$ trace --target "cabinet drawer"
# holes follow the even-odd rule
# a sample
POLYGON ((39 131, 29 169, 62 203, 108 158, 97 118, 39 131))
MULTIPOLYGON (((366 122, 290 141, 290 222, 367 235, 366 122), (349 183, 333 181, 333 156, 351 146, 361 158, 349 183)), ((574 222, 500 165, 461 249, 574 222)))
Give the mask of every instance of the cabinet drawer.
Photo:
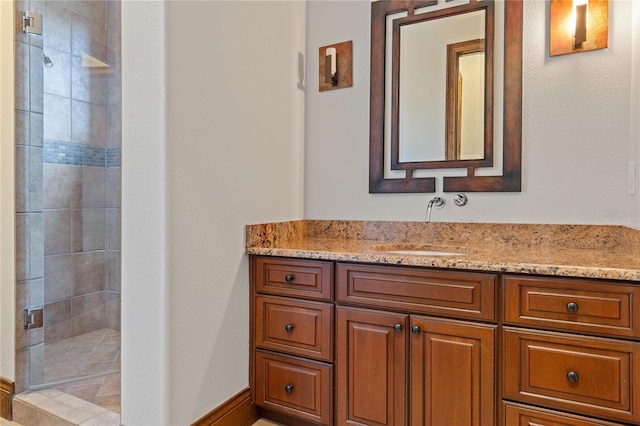
POLYGON ((637 305, 640 301, 640 285, 608 284, 595 280, 565 279, 537 277, 506 276, 504 280, 505 308, 505 322, 552 328, 630 337, 640 338, 640 310, 637 305))
POLYGON ((317 261, 269 257, 255 257, 254 280, 255 288, 258 293, 268 293, 277 295, 294 296, 306 298, 332 300, 331 286, 332 280, 332 263, 325 261, 317 261))
POLYGON ((303 301, 276 297, 256 296, 255 336, 255 346, 331 361, 333 352, 332 345, 333 306, 327 303, 303 301))
POLYGON ((497 283, 497 274, 443 271, 429 269, 348 264, 338 264, 336 269, 337 297, 338 301, 423 313, 429 313, 447 316, 488 320, 496 320, 495 295, 497 283))
POLYGON ((638 368, 640 361, 640 344, 609 339, 594 338, 556 333, 528 331, 504 328, 504 397, 509 399, 577 412, 583 414, 636 423, 640 422, 640 376, 638 368))
POLYGON ((255 368, 256 380, 256 404, 268 409, 295 416, 299 418, 326 425, 331 424, 332 412, 331 401, 332 379, 332 366, 322 363, 257 351, 255 368))
POLYGON ((608 422, 600 420, 543 409, 535 407, 529 407, 518 404, 507 403, 505 406, 505 418, 504 425, 507 426, 621 426, 621 424, 608 422))

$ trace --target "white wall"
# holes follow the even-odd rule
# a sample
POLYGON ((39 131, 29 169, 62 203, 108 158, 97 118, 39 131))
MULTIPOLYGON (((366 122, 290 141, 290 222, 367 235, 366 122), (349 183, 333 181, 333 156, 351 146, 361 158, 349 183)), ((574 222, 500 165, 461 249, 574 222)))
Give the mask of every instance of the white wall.
MULTIPOLYGON (((632 81, 630 93, 631 97, 631 121, 630 132, 629 157, 632 162, 635 158, 636 168, 636 194, 628 196, 629 225, 640 229, 640 24, 633 26, 632 39, 632 71, 631 75, 632 81)), ((634 1, 633 5, 632 18, 633 22, 640 23, 640 1, 634 1)))
POLYGON ((122 423, 128 425, 167 424, 169 416, 169 326, 170 321, 168 263, 167 139, 166 134, 166 50, 164 40, 165 30, 165 10, 163 2, 150 2, 129 1, 122 4, 122 223, 122 303, 121 307, 122 327, 122 423))
MULTIPOLYGON (((435 211, 431 220, 489 222, 630 224, 629 201, 626 192, 626 171, 630 148, 631 34, 633 1, 611 0, 609 8, 609 48, 580 54, 548 57, 548 1, 524 1, 523 183, 522 193, 477 194, 469 193, 469 204, 462 209, 452 204, 452 195, 445 195, 449 203, 444 209, 435 211)), ((354 59, 352 88, 321 93, 317 92, 317 60, 309 54, 307 62, 308 73, 305 205, 305 217, 311 219, 423 220, 427 202, 434 194, 368 194, 369 58, 370 4, 366 1, 339 2, 311 1, 308 6, 307 29, 307 51, 332 43, 353 40, 354 59)))
POLYGON ((0 1, 0 68, 0 222, 0 376, 14 381, 14 368, 15 284, 14 278, 15 274, 14 217, 14 94, 14 64, 13 1, 0 1))
POLYGON ((178 2, 125 2, 123 6, 123 303, 122 417, 124 424, 189 424, 248 386, 248 267, 244 247, 244 225, 251 223, 298 219, 302 217, 302 138, 304 134, 304 96, 297 88, 298 52, 304 52, 304 2, 219 2, 182 1, 178 2))

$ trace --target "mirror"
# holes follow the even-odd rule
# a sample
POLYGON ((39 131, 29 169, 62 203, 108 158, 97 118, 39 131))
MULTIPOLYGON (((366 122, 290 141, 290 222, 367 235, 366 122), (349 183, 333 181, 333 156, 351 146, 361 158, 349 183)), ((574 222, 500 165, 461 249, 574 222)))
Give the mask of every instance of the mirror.
MULTIPOLYGON (((465 159, 484 159, 485 63, 484 59, 485 43, 485 9, 406 24, 407 18, 393 20, 394 38, 399 36, 399 61, 393 64, 393 80, 398 79, 398 91, 392 94, 397 97, 398 113, 390 124, 398 129, 392 132, 392 146, 398 148, 398 157, 392 150, 392 163, 423 162, 451 160, 450 154, 463 147, 465 152, 475 151, 476 155, 465 159), (464 128, 466 140, 481 144, 475 147, 452 146, 464 128), (461 119, 464 107, 466 123, 461 119), (475 50, 471 50, 469 43, 474 43, 475 50), (462 90, 458 91, 458 84, 463 84, 462 90), (460 61, 467 65, 460 68, 460 61), (465 105, 457 104, 464 99, 465 105), (482 43, 479 50, 476 43, 482 43), (468 96, 462 96, 465 90, 468 96), (461 71, 466 71, 463 78, 461 71)), ((492 40, 492 33, 487 38, 492 40)))
POLYGON ((504 40, 504 68, 499 86, 493 84, 494 42, 494 1, 490 0, 429 0, 419 1, 397 0, 372 2, 371 28, 370 192, 435 192, 435 177, 421 177, 430 169, 457 169, 454 176, 443 176, 443 191, 520 191, 521 176, 522 12, 522 0, 510 0, 497 4, 501 9, 496 26, 498 38, 504 40), (496 94, 504 109, 494 112, 494 90, 497 86, 496 94), (488 176, 486 170, 495 163, 500 175, 488 176), (498 130, 498 137, 494 144, 494 125, 498 130), (494 152, 503 157, 494 159, 494 152))

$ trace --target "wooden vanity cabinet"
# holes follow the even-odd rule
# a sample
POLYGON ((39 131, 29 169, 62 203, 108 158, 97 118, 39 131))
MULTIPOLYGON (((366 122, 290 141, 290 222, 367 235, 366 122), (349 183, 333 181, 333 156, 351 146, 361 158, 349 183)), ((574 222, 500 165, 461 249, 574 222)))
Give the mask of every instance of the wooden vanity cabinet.
POLYGON ((336 267, 337 305, 336 367, 337 377, 336 399, 338 425, 494 425, 496 420, 495 355, 497 325, 453 319, 457 317, 495 318, 494 296, 498 277, 494 274, 437 271, 423 268, 392 267, 338 263, 336 267), (453 318, 427 316, 422 313, 445 313, 453 318))
POLYGON ((445 270, 421 267, 379 265, 251 255, 251 355, 250 378, 253 400, 265 416, 291 426, 329 425, 414 426, 492 425, 517 426, 603 426, 640 425, 640 284, 621 281, 445 270))
POLYGON ((640 311, 638 307, 640 288, 632 283, 612 282, 597 280, 504 275, 503 280, 504 301, 503 354, 503 397, 507 405, 504 424, 559 424, 563 425, 622 424, 640 424, 640 311), (535 419, 537 415, 522 414, 523 408, 507 407, 511 402, 528 404, 561 411, 555 414, 543 415, 566 420, 558 423, 534 420, 528 423, 521 419, 535 419), (572 415, 585 417, 580 419, 572 415))
POLYGON ((261 408, 296 419, 296 424, 310 424, 333 425, 333 393, 334 311, 332 286, 333 282, 333 262, 258 256, 251 256, 251 355, 250 380, 254 403, 261 408))

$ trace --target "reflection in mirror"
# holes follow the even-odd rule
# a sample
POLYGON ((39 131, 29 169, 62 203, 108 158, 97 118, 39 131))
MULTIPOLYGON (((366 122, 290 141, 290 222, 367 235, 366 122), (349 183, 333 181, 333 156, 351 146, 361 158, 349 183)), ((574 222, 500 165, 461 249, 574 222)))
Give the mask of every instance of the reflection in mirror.
MULTIPOLYGON (((459 156, 451 157, 447 154, 449 144, 445 136, 456 136, 455 132, 447 132, 446 125, 449 118, 453 118, 447 108, 446 102, 451 100, 447 92, 447 84, 454 71, 453 80, 457 80, 457 71, 448 69, 448 50, 453 47, 462 45, 469 40, 482 40, 484 52, 485 25, 485 9, 403 25, 403 19, 396 19, 394 25, 399 25, 400 31, 399 97, 398 132, 399 162, 418 162, 463 159, 459 156)), ((470 119, 480 117, 480 127, 463 122, 455 124, 461 125, 461 130, 467 128, 466 139, 484 142, 483 124, 484 118, 484 95, 479 106, 475 101, 476 111, 470 111, 471 102, 467 102, 461 106, 468 111, 464 116, 470 119), (475 135, 469 133, 473 128, 481 132, 475 135)), ((466 74, 464 83, 467 91, 480 89, 484 94, 484 59, 477 74, 473 75, 470 67, 464 67, 466 74)), ((466 159, 484 159, 484 151, 481 146, 478 155, 466 159)), ((459 69, 457 63, 454 68, 459 69)))
POLYGON ((446 130, 446 160, 467 160, 480 159, 484 157, 484 107, 485 92, 484 87, 485 53, 484 54, 485 44, 483 39, 479 39, 447 45, 446 130))

